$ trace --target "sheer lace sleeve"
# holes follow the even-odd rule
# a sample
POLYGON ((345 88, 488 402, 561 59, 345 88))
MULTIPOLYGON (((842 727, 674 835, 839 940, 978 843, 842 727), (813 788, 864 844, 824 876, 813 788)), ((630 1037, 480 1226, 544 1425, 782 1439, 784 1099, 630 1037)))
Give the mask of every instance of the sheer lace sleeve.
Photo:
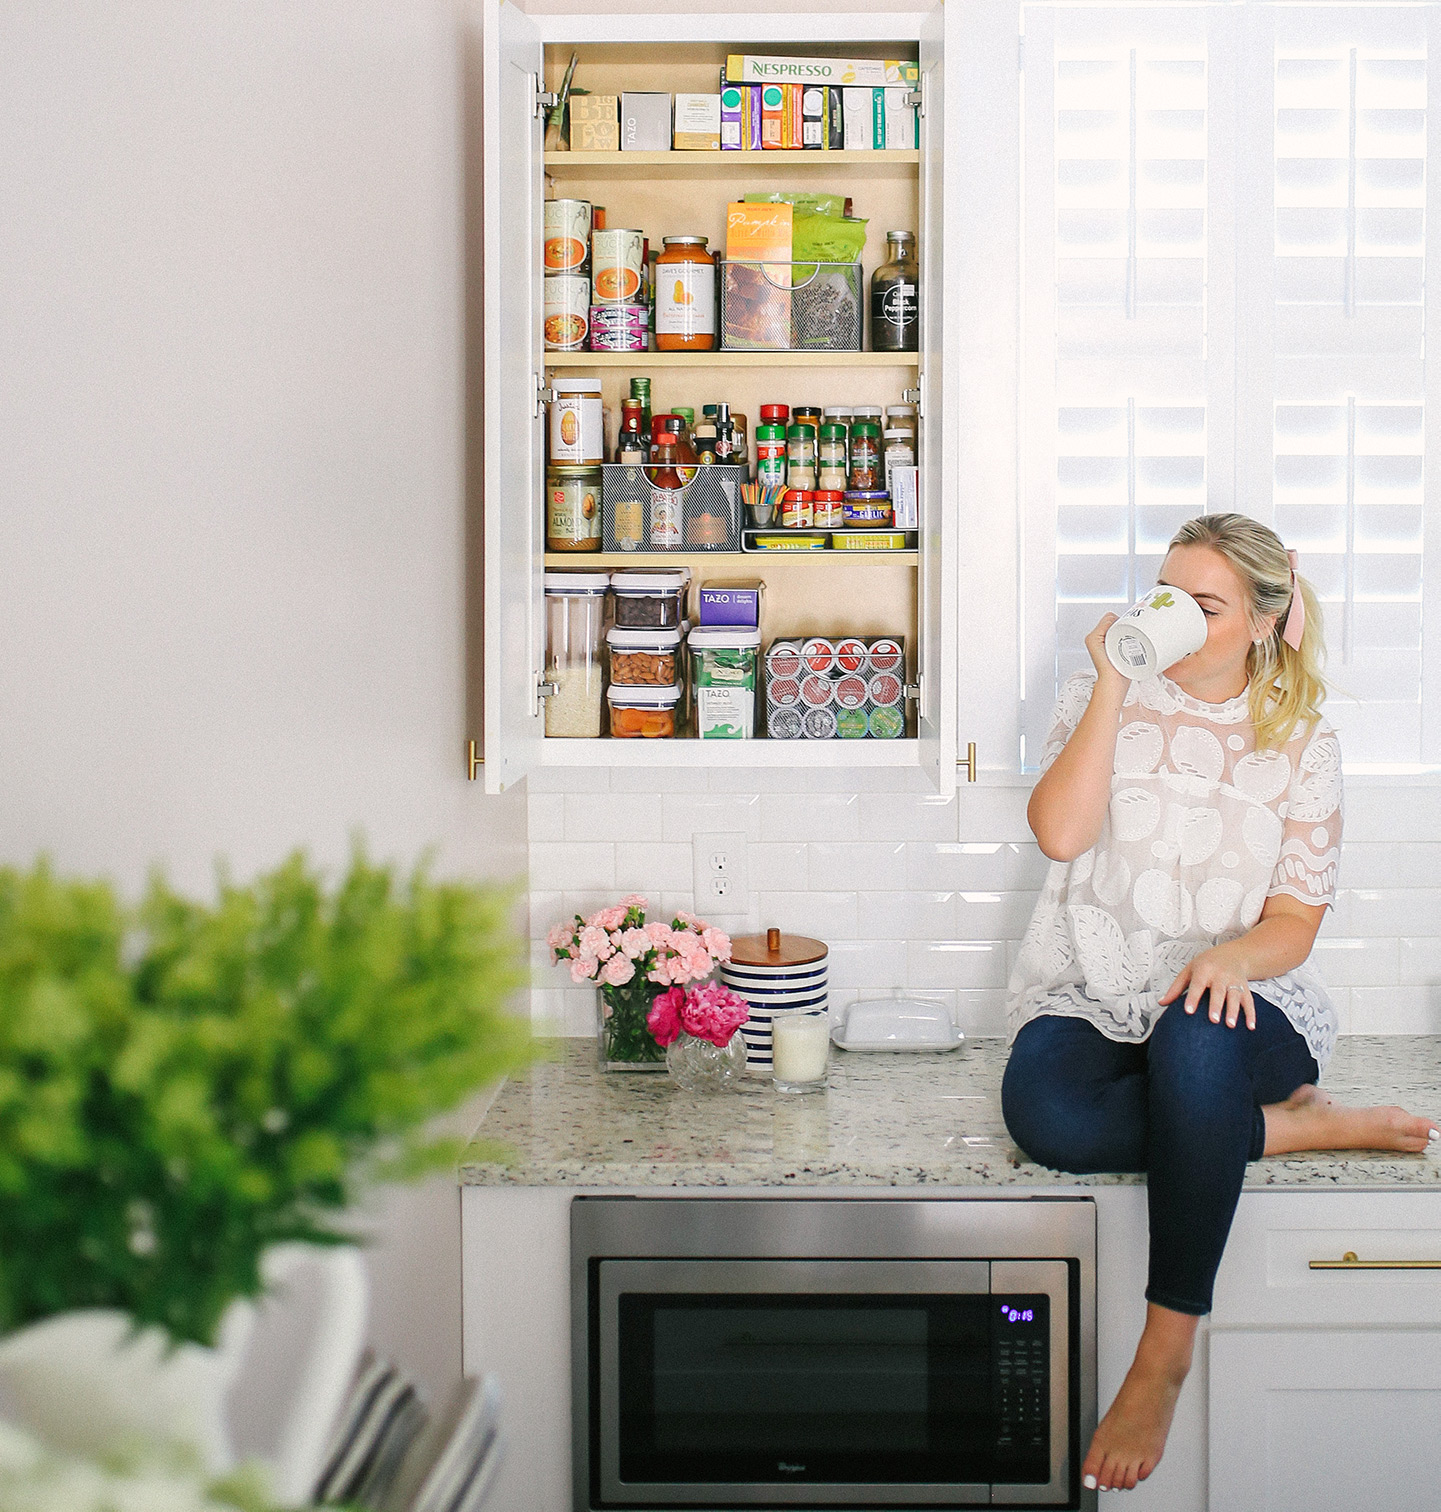
POLYGON ((1040 770, 1043 774, 1054 761, 1076 728, 1089 703, 1096 679, 1095 671, 1083 671, 1074 674, 1062 685, 1049 731, 1041 753, 1040 770))
POLYGON ((1311 733, 1295 763, 1288 791, 1280 854, 1267 895, 1286 894, 1310 905, 1334 905, 1342 831, 1342 787, 1340 746, 1334 730, 1322 720, 1311 733))

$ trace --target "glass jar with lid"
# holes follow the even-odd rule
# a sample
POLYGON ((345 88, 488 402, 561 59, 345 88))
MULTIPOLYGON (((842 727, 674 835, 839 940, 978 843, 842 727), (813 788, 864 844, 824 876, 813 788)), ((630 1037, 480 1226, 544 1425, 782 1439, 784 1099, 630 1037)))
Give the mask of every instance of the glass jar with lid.
POLYGON ((850 441, 850 490, 865 491, 881 489, 883 485, 881 478, 880 427, 875 421, 859 420, 852 425, 850 441))
POLYGON ((812 424, 793 423, 787 430, 787 483, 794 489, 810 491, 816 487, 815 466, 816 461, 815 428, 812 424))
POLYGON ((546 550, 552 552, 575 551, 599 551, 602 546, 602 513, 601 508, 603 476, 601 467, 580 466, 551 463, 546 470, 546 550))
POLYGON ((656 261, 655 317, 656 346, 659 351, 712 350, 716 340, 716 308, 715 259, 707 249, 708 238, 703 236, 664 237, 664 249, 656 261))
POLYGON ((598 738, 601 732, 602 682, 601 634, 610 574, 602 572, 547 571, 544 575, 547 633, 545 680, 556 689, 545 700, 544 728, 547 737, 576 738, 598 738))
POLYGON ((818 487, 822 490, 844 491, 847 485, 847 426, 838 423, 828 422, 821 425, 817 451, 817 461, 818 487))

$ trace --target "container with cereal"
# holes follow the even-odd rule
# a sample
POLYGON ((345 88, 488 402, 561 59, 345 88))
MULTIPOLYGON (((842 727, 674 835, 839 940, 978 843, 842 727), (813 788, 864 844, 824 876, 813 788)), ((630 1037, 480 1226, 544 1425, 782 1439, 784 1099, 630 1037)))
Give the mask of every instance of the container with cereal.
POLYGON ((599 738, 601 731, 602 690, 601 633, 609 573, 551 571, 544 573, 547 631, 545 681, 555 689, 545 700, 544 726, 546 737, 599 738))

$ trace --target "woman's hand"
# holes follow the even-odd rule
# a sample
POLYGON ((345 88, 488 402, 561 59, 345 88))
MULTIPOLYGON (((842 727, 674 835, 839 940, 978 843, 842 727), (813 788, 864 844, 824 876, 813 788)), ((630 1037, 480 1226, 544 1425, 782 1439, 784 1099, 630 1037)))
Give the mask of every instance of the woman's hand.
POLYGON ((1256 1029, 1255 1007, 1246 971, 1236 952, 1225 944, 1201 952, 1186 965, 1158 1000, 1163 1007, 1175 1000, 1185 989, 1184 1011, 1191 1015, 1209 991, 1210 995, 1209 1017, 1212 1023, 1220 1023, 1224 1012, 1227 1027, 1234 1028, 1243 1012, 1248 1029, 1256 1029))
POLYGON ((1106 691, 1122 700, 1129 686, 1129 680, 1114 667, 1106 653, 1105 638, 1109 628, 1120 618, 1115 613, 1106 613, 1086 637, 1084 643, 1097 673, 1097 692, 1106 691))

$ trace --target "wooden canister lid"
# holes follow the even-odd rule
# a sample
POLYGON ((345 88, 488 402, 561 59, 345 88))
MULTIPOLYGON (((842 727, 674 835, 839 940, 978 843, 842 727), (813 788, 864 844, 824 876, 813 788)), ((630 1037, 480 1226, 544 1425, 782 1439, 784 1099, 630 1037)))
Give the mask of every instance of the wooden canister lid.
POLYGON ((777 968, 815 963, 828 957, 828 947, 825 943, 808 937, 784 934, 779 930, 773 928, 762 934, 733 937, 731 961, 735 965, 777 968))

